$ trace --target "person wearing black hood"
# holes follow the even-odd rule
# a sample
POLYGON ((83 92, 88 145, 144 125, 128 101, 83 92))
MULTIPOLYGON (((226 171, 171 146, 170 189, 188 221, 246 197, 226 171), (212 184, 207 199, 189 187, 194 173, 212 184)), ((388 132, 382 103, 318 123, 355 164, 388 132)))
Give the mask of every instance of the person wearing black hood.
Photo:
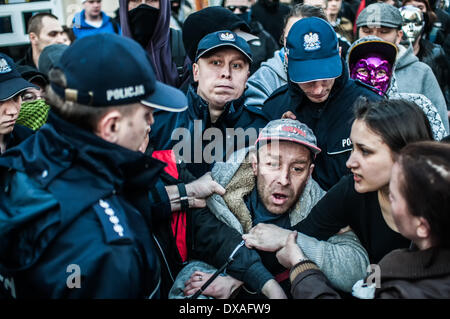
POLYGON ((154 69, 157 80, 177 88, 181 87, 188 77, 188 68, 190 61, 186 58, 182 67, 178 68, 173 58, 173 52, 170 39, 175 30, 170 30, 170 25, 171 9, 170 0, 120 0, 120 6, 119 10, 120 20, 123 35, 133 39, 139 43, 148 53, 154 69))
POLYGON ((284 18, 290 11, 290 7, 286 5, 279 2, 279 0, 258 0, 251 8, 252 13, 251 14, 252 20, 260 22, 263 26, 264 29, 272 35, 275 40, 280 41, 282 33, 284 26, 284 18))

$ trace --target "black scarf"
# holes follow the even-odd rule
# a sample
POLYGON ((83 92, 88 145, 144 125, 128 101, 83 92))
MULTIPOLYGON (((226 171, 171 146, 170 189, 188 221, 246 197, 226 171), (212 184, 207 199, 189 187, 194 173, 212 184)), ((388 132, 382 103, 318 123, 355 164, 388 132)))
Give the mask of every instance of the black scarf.
POLYGON ((148 5, 140 5, 136 8, 135 8, 128 12, 129 16, 129 21, 133 39, 140 43, 143 48, 147 46, 154 33, 157 23, 159 16, 160 10, 155 8, 148 5))

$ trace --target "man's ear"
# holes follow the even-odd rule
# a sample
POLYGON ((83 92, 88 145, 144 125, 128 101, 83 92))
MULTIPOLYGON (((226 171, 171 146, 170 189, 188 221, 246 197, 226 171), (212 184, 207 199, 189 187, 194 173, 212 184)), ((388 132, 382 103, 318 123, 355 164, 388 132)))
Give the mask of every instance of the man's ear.
POLYGON ((111 143, 117 143, 119 138, 119 132, 122 118, 122 114, 117 110, 113 110, 105 114, 97 123, 96 128, 95 134, 101 138, 111 143))
POLYGON ((416 235, 421 239, 426 239, 430 237, 431 233, 431 228, 428 221, 425 218, 421 217, 417 217, 418 221, 418 225, 416 229, 416 235))
POLYGON ((30 32, 29 35, 30 42, 33 44, 37 44, 36 43, 38 39, 38 37, 36 33, 32 32, 30 32))
POLYGON ((193 63, 192 65, 192 69, 194 82, 198 82, 199 76, 199 65, 197 63, 193 63))
POLYGON ((397 32, 397 36, 396 43, 394 43, 398 46, 401 42, 403 37, 403 30, 398 30, 397 32))
POLYGON ((315 165, 313 164, 311 164, 310 167, 309 177, 310 179, 314 170, 315 165))

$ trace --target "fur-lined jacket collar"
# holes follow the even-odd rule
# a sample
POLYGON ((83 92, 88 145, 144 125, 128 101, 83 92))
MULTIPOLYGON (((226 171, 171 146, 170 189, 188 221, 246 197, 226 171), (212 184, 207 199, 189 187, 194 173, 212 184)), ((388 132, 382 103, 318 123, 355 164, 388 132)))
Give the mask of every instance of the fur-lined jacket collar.
MULTIPOLYGON (((254 147, 237 150, 226 162, 220 162, 215 164, 212 170, 212 178, 226 189, 226 194, 222 196, 215 194, 206 201, 209 208, 215 215, 220 220, 241 233, 247 233, 253 226, 251 214, 244 201, 244 197, 250 193, 255 187, 255 178, 249 158, 249 153, 255 151, 254 147)), ((302 220, 308 215, 312 208, 325 193, 314 180, 310 177, 301 196, 289 214, 291 225, 295 225, 302 220)))

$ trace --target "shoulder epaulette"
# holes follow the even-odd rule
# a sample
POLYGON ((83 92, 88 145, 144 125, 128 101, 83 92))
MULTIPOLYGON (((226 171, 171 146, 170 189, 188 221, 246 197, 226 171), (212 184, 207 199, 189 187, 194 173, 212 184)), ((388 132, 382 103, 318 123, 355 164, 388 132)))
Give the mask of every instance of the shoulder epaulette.
POLYGON ((110 244, 113 243, 127 243, 131 242, 132 237, 130 231, 126 222, 125 215, 121 206, 112 200, 106 200, 100 199, 93 207, 101 223, 104 232, 105 238, 106 243, 110 244))

